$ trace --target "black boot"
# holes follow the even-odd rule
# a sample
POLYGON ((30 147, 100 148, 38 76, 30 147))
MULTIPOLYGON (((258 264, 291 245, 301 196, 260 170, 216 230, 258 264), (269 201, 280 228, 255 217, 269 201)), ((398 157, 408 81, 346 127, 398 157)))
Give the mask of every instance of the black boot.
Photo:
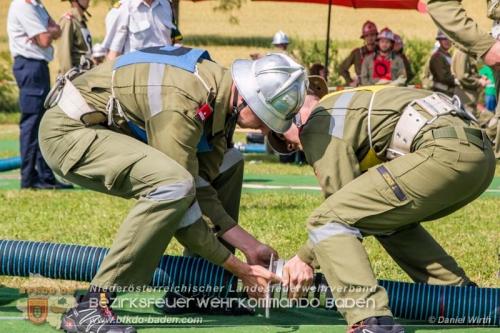
POLYGON ((111 333, 137 333, 137 331, 131 326, 121 323, 110 307, 111 302, 107 293, 92 293, 90 298, 83 301, 84 297, 80 295, 77 299, 77 304, 67 312, 62 321, 61 328, 66 332, 71 333, 88 332, 111 333))
POLYGON ((388 316, 381 316, 379 317, 369 317, 357 324, 350 326, 346 333, 404 333, 404 329, 401 325, 396 323, 392 317, 388 316))

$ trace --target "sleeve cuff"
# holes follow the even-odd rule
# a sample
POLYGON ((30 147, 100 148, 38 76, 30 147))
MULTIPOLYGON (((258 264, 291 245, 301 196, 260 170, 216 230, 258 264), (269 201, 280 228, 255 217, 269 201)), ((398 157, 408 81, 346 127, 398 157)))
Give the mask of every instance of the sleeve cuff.
POLYGON ((232 219, 228 216, 227 217, 227 218, 220 220, 217 224, 213 224, 215 225, 215 233, 216 237, 220 237, 225 233, 237 225, 237 223, 232 219))
POLYGON ((299 250, 297 254, 300 260, 310 265, 312 265, 315 260, 315 258, 313 252, 313 245, 309 239, 299 250))
POLYGON ((230 257, 230 252, 215 236, 202 218, 200 218, 194 223, 184 228, 178 229, 175 234, 176 239, 183 245, 214 264, 219 265, 226 261, 230 257))
POLYGON ((481 52, 483 51, 479 51, 476 57, 477 58, 484 58, 485 53, 487 53, 492 46, 496 43, 496 40, 491 37, 492 36, 486 35, 479 40, 477 45, 479 45, 479 49, 485 50, 487 51, 481 52))

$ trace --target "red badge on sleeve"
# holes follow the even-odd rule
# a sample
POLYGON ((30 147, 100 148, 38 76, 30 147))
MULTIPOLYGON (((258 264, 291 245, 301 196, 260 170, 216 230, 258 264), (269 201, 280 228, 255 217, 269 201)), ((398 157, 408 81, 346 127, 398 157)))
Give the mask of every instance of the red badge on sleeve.
POLYGON ((208 104, 205 103, 197 112, 196 114, 197 114, 202 122, 204 122, 213 112, 211 108, 208 104))

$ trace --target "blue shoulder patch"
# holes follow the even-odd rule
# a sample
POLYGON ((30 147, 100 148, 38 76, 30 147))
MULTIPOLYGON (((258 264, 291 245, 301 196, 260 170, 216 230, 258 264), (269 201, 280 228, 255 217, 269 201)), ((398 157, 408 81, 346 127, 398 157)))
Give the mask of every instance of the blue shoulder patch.
POLYGON ((200 58, 204 59, 211 60, 209 53, 205 50, 184 47, 182 46, 164 46, 162 47, 151 47, 125 54, 119 57, 115 63, 114 70, 124 66, 141 63, 158 63, 177 67, 193 73, 197 62, 200 58))

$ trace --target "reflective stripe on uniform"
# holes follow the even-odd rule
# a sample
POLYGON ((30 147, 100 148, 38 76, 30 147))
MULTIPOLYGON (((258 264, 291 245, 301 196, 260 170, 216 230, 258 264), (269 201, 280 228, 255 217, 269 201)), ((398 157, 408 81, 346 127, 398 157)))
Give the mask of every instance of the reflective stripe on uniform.
POLYGON ((179 224, 177 228, 178 229, 186 227, 194 223, 199 219, 203 216, 202 215, 201 210, 197 201, 195 201, 188 209, 179 224))
POLYGON ((327 238, 338 235, 351 235, 355 236, 360 239, 364 239, 361 233, 357 228, 347 226, 343 224, 336 222, 331 222, 321 227, 313 229, 309 233, 309 238, 314 246, 327 238))
POLYGON ((225 152, 222 163, 219 169, 219 174, 221 174, 225 172, 230 168, 236 164, 244 159, 243 155, 239 150, 235 148, 231 148, 231 149, 225 152))
POLYGON ((195 193, 194 183, 192 179, 181 182, 172 184, 164 185, 159 187, 154 191, 148 194, 145 198, 156 201, 171 200, 175 200, 180 199, 186 197, 190 195, 194 195, 195 193))
POLYGON ((347 112, 347 108, 351 100, 356 93, 357 92, 347 92, 340 95, 333 106, 330 122, 329 134, 338 138, 342 140, 346 116, 347 112))
POLYGON ((210 182, 207 181, 201 177, 198 177, 196 185, 196 188, 198 188, 210 186, 210 182))
POLYGON ((164 73, 165 68, 165 64, 154 63, 150 63, 150 67, 148 81, 148 97, 150 109, 151 117, 161 112, 162 110, 162 94, 161 96, 162 88, 162 84, 164 73))

